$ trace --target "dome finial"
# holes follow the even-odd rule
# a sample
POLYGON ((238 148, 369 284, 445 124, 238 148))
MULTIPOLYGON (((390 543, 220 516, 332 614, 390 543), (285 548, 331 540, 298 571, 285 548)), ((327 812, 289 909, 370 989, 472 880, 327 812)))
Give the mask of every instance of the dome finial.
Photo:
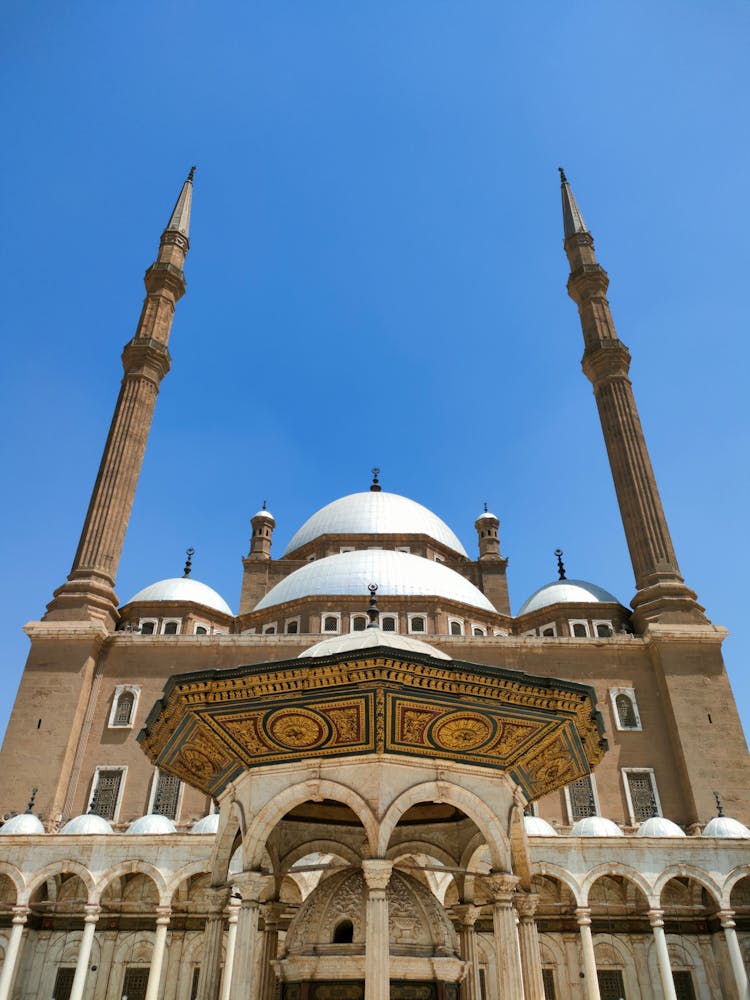
POLYGON ((93 792, 89 806, 88 811, 88 815, 98 815, 98 810, 99 790, 98 785, 93 792))
POLYGON ((192 558, 195 553, 195 549, 193 547, 189 547, 186 551, 186 562, 184 567, 183 578, 188 578, 191 572, 192 568, 192 558))
POLYGON ((370 492, 381 492, 381 487, 379 481, 380 467, 373 467, 371 471, 372 471, 373 479, 370 488, 370 492))
POLYGON ((264 498, 262 505, 262 510, 265 511, 267 510, 267 502, 264 498))
POLYGON ((376 596, 378 588, 378 584, 370 584, 368 587, 370 594, 369 604, 367 613, 369 619, 368 628, 377 628, 379 624, 379 610, 377 606, 377 600, 376 596))
POLYGON ((38 791, 38 787, 33 787, 31 791, 31 796, 29 801, 25 812, 28 814, 32 813, 36 797, 38 791))
POLYGON ((484 509, 484 513, 488 513, 488 504, 486 500, 483 505, 484 509))
POLYGON ((713 793, 716 802, 717 812, 717 817, 724 817, 724 810, 719 793, 714 790, 713 793))
POLYGON ((557 558, 558 577, 560 581, 566 580, 566 575, 565 568, 562 557, 563 555, 563 550, 557 548, 554 553, 557 558))

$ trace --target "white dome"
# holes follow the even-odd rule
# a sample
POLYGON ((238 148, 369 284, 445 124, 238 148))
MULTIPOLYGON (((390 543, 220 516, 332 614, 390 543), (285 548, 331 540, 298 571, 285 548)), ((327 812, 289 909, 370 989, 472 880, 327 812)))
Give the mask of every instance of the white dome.
POLYGON ((621 829, 612 821, 606 818, 598 816, 592 816, 578 820, 571 829, 571 836, 588 837, 623 837, 624 835, 621 829))
POLYGON ((72 819, 64 825, 60 832, 67 835, 104 835, 113 833, 112 828, 106 819, 100 816, 92 814, 82 814, 72 819))
POLYGON ((464 548, 454 533, 439 517, 422 505, 410 499, 392 493, 367 491, 346 496, 334 501, 313 514, 294 535, 284 553, 285 558, 302 546, 324 535, 379 534, 420 534, 425 535, 468 558, 464 548))
POLYGON ((152 584, 136 593, 127 603, 142 602, 154 602, 167 601, 200 604, 233 617, 233 612, 224 600, 216 591, 204 584, 189 577, 166 579, 152 584))
POLYGON ((447 660, 452 659, 449 655, 420 640, 393 632, 385 632, 378 627, 324 639, 300 653, 298 657, 323 657, 373 647, 385 647, 447 660))
POLYGON ((717 816, 710 820, 703 830, 702 835, 708 837, 740 839, 750 839, 750 830, 743 824, 734 818, 725 816, 717 816))
POLYGON ((670 838, 679 837, 683 838, 687 835, 678 825, 664 817, 656 816, 648 819, 641 824, 637 832, 637 836, 644 837, 651 837, 670 838))
POLYGON ((558 836, 558 832, 546 821, 540 817, 532 816, 524 816, 524 825, 527 836, 539 836, 543 837, 558 836))
POLYGON ((190 834, 216 834, 218 830, 220 816, 218 812, 206 816, 198 820, 190 829, 190 834))
POLYGON ((275 526, 275 519, 269 510, 262 508, 255 514, 251 520, 254 520, 258 518, 263 518, 272 522, 273 522, 275 526))
POLYGON ((416 555, 384 549, 366 549, 336 554, 309 563, 289 575, 269 591, 257 604, 255 611, 310 596, 327 596, 360 595, 365 609, 369 583, 378 585, 378 599, 390 596, 436 596, 492 612, 496 611, 486 596, 464 577, 440 563, 416 555))
POLYGON ((131 823, 126 832, 128 834, 148 835, 151 834, 171 834, 176 833, 176 828, 173 822, 165 816, 158 814, 150 814, 143 816, 131 823))
POLYGON ((12 817, 4 823, 0 830, 0 834, 15 835, 31 835, 44 834, 44 827, 40 820, 34 815, 30 813, 23 813, 12 817))
POLYGON ((558 603, 620 603, 616 597, 602 588, 588 582, 580 580, 564 580, 546 584, 533 593, 524 603, 518 611, 518 616, 558 603))

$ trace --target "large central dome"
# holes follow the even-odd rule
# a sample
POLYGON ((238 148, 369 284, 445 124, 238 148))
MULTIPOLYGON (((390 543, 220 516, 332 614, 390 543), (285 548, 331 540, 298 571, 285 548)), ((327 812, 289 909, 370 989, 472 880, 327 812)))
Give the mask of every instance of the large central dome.
POLYGON ((334 501, 319 510, 306 521, 295 534, 284 552, 285 558, 306 544, 324 535, 349 535, 353 534, 374 535, 404 534, 425 535, 467 558, 467 553, 455 534, 439 517, 422 505, 406 497, 386 492, 369 491, 349 495, 334 501))

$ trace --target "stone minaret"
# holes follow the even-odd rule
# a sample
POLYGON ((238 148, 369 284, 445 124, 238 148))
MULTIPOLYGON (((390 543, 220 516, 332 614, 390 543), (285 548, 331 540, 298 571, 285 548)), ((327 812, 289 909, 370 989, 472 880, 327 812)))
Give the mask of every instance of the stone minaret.
POLYGON ((618 338, 606 296, 609 278, 596 259, 593 236, 588 231, 564 173, 561 168, 564 246, 571 270, 567 285, 568 293, 578 306, 585 346, 582 362, 583 371, 592 382, 627 542, 635 575, 636 593, 632 601, 635 626, 642 628, 650 622, 672 623, 705 623, 703 608, 697 603, 696 594, 686 586, 681 576, 641 425, 629 377, 630 355, 628 349, 618 338))
POLYGON ((162 234, 156 260, 147 271, 144 279, 147 293, 134 337, 125 347, 122 356, 124 376, 78 547, 68 579, 55 593, 45 616, 45 620, 100 620, 111 626, 116 621, 118 600, 114 590, 115 579, 161 381, 171 367, 168 345, 175 305, 186 289, 183 267, 189 247, 189 230, 194 167, 186 179, 167 226, 162 234))

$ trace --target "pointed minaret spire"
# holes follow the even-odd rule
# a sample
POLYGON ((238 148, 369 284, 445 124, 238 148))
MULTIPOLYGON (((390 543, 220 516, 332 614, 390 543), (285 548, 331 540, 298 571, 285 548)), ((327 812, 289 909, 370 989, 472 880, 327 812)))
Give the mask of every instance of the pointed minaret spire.
POLYGON ((610 279, 596 259, 593 237, 586 227, 564 172, 560 169, 563 202, 564 246, 570 267, 567 290, 578 307, 585 347, 582 362, 583 371, 592 383, 635 578, 636 592, 632 603, 636 628, 644 628, 651 622, 674 624, 707 622, 695 593, 686 586, 681 576, 629 378, 630 353, 618 337, 606 295, 610 279))
POLYGON ((564 234, 566 239, 570 236, 576 233, 584 233, 588 232, 587 228, 568 181, 563 168, 559 167, 561 182, 562 205, 564 228, 564 234))
POLYGON ((193 180, 196 167, 192 166, 182 188, 164 233, 178 233, 189 239, 190 218, 192 202, 193 180))

